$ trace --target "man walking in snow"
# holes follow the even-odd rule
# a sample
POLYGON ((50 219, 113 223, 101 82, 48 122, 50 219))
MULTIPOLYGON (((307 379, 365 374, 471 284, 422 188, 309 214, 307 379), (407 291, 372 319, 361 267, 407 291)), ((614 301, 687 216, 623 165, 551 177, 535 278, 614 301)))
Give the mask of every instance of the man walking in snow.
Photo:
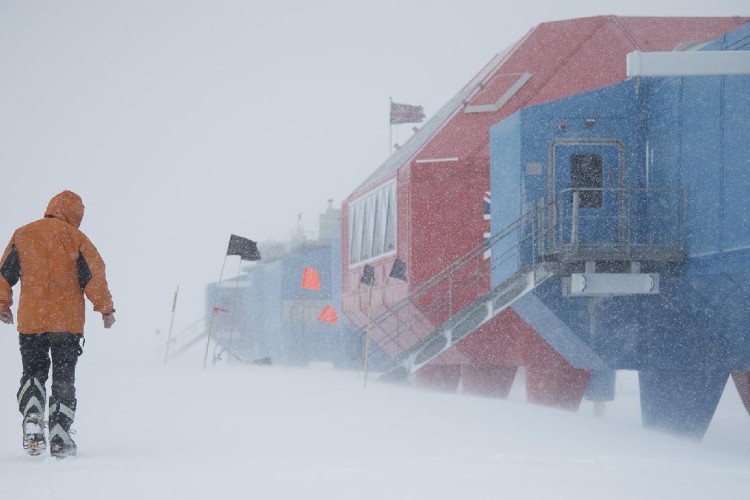
POLYGON ((38 455, 46 449, 47 443, 44 433, 44 415, 46 404, 46 384, 51 364, 52 370, 51 393, 49 399, 49 429, 50 455, 61 457, 76 454, 77 448, 69 433, 77 405, 74 382, 77 359, 81 355, 85 313, 84 295, 92 302, 95 311, 101 313, 105 328, 110 328, 115 322, 112 298, 106 281, 104 261, 87 236, 78 229, 84 214, 84 206, 80 196, 70 191, 64 191, 51 199, 43 218, 19 228, 15 231, 0 260, 0 321, 12 325, 14 318, 10 308, 13 303, 12 287, 21 279, 21 290, 18 308, 18 332, 23 371, 17 398, 23 418, 23 446, 30 455, 38 455))

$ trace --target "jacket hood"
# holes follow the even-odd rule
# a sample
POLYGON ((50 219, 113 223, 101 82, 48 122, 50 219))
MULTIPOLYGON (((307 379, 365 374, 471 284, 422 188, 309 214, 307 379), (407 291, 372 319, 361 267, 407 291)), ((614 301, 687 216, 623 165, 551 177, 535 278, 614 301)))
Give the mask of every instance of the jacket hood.
POLYGON ((66 190, 52 197, 44 214, 45 217, 54 217, 65 221, 77 228, 79 228, 83 218, 84 212, 84 205, 80 196, 72 191, 66 190))

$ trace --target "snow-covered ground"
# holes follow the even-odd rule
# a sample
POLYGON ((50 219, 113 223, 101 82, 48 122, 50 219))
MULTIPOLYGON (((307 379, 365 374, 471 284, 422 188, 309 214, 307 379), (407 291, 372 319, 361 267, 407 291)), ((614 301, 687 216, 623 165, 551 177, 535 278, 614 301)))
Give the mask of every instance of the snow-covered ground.
POLYGON ((508 401, 433 392, 369 381, 365 388, 361 373, 336 371, 323 365, 300 370, 277 367, 215 365, 203 370, 201 346, 163 367, 148 342, 128 338, 127 332, 116 332, 91 334, 78 369, 79 409, 76 422, 79 457, 62 460, 27 456, 21 448, 19 416, 14 405, 20 366, 14 333, 7 327, 0 338, 0 499, 105 499, 109 500, 254 498, 259 499, 569 499, 750 499, 750 421, 730 381, 707 437, 700 443, 642 430, 639 421, 636 377, 628 371, 618 374, 617 401, 608 405, 604 417, 596 417, 592 403, 584 402, 579 412, 572 413, 525 404, 522 384, 516 384, 508 401))

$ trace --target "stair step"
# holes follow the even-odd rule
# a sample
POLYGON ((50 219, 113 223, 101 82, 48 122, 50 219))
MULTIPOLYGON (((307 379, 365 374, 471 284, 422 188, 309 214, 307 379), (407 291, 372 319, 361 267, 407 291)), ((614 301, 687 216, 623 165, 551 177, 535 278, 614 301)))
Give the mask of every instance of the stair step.
POLYGON ((477 299, 447 321, 437 326, 434 330, 404 352, 389 364, 378 379, 387 381, 395 381, 404 380, 418 369, 432 360, 483 325, 504 310, 519 298, 528 293, 552 275, 540 265, 535 269, 517 274, 507 279, 490 292, 477 299))

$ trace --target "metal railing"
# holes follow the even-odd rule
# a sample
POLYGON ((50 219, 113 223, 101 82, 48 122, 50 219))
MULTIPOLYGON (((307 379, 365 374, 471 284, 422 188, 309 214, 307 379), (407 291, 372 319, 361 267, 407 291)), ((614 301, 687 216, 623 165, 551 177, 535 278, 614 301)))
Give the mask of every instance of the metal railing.
MULTIPOLYGON (((503 272, 500 268, 510 264, 507 278, 519 269, 521 250, 525 247, 534 248, 538 241, 546 239, 543 233, 552 229, 537 226, 539 220, 544 220, 537 212, 549 210, 546 205, 541 204, 528 211, 497 233, 456 260, 442 271, 418 286, 406 297, 372 319, 369 326, 371 335, 379 346, 389 357, 394 358, 419 341, 437 326, 450 318, 490 290, 492 272, 503 272)), ((531 251, 532 261, 530 265, 535 265, 537 251, 531 251)), ((367 331, 367 325, 356 332, 363 337, 367 331)))
MULTIPOLYGON (((398 358, 427 335, 490 290, 492 279, 501 284, 523 270, 533 270, 543 263, 551 269, 551 263, 569 263, 574 261, 599 260, 677 261, 684 258, 684 202, 682 190, 670 189, 566 189, 560 191, 554 201, 540 199, 537 204, 496 234, 475 247, 433 277, 418 286, 407 296, 372 319, 369 326, 371 335, 381 349, 392 359, 398 358), (588 191, 598 192, 600 196, 583 196, 585 203, 581 203, 582 194, 588 191), (598 207, 587 207, 598 200, 602 201, 598 207)), ((368 329, 365 325, 357 332, 363 338, 368 329)))
POLYGON ((684 210, 684 195, 681 190, 673 189, 565 189, 558 193, 556 201, 548 216, 554 219, 554 232, 547 233, 552 237, 542 242, 542 256, 555 257, 560 261, 601 260, 677 261, 684 259, 685 235, 684 210))

